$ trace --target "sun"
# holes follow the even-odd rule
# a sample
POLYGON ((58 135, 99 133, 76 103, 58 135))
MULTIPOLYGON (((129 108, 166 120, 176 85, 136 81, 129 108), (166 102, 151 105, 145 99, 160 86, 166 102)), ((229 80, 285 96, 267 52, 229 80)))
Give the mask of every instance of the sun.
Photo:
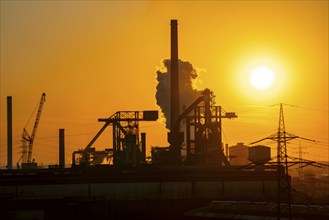
POLYGON ((265 90, 271 88, 275 81, 275 76, 273 72, 269 67, 265 66, 258 66, 251 71, 249 77, 249 81, 252 87, 253 87, 258 90, 265 90))

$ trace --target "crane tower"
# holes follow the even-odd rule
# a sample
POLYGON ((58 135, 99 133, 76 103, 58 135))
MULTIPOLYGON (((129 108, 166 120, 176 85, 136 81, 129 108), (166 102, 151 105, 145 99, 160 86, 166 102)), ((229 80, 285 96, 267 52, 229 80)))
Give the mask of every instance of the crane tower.
POLYGON ((46 95, 45 93, 42 93, 41 100, 40 100, 38 109, 35 121, 31 135, 28 132, 26 128, 27 125, 24 127, 22 135, 22 155, 17 163, 17 167, 19 167, 19 163, 21 159, 22 160, 21 164, 22 168, 35 168, 37 167, 37 163, 35 163, 33 159, 32 161, 32 156, 33 144, 36 134, 40 119, 46 95))

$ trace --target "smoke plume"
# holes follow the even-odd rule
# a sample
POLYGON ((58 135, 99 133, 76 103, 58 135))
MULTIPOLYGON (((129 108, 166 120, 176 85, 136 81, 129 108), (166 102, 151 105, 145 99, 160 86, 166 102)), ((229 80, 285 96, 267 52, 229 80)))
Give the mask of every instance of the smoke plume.
MULTIPOLYGON (((180 113, 182 113, 184 109, 190 106, 197 98, 201 96, 201 91, 196 89, 195 85, 198 79, 198 75, 197 71, 193 68, 192 64, 186 61, 179 60, 179 82, 180 104, 180 113)), ((166 128, 170 129, 170 75, 171 77, 170 70, 171 63, 170 59, 166 59, 162 61, 162 64, 156 73, 157 73, 157 79, 158 83, 156 87, 156 98, 157 104, 161 109, 162 113, 166 120, 166 128)))

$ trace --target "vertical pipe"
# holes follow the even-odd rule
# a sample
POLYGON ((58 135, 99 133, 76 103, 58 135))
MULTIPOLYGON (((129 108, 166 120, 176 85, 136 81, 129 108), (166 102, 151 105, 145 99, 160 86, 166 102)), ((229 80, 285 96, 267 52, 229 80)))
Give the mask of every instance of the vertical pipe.
POLYGON ((146 163, 146 133, 141 133, 141 153, 142 151, 141 163, 146 163))
POLYGON ((190 122, 190 118, 186 118, 186 131, 185 129, 186 133, 186 162, 188 165, 191 161, 191 135, 190 126, 191 128, 190 122))
MULTIPOLYGON (((132 136, 130 147, 130 149, 131 147, 130 152, 132 152, 132 161, 133 166, 134 166, 138 165, 135 163, 137 162, 136 160, 138 145, 139 143, 135 141, 138 140, 138 135, 134 134, 135 135, 130 135, 132 136)), ((129 157, 131 156, 129 155, 128 154, 128 161, 131 160, 129 157)))
POLYGON ((117 160, 117 153, 118 155, 117 151, 116 142, 117 144, 116 139, 117 141, 116 130, 116 122, 114 122, 112 126, 112 137, 113 141, 112 139, 113 151, 113 165, 118 165, 115 163, 119 162, 117 160))
POLYGON ((61 168, 65 168, 65 146, 64 131, 66 130, 62 129, 59 129, 59 165, 61 168))
POLYGON ((225 144, 225 151, 226 157, 229 161, 229 153, 228 148, 229 150, 228 144, 225 144))
POLYGON ((7 169, 12 169, 12 98, 11 96, 7 96, 7 169))
POLYGON ((171 20, 171 92, 170 113, 171 117, 170 118, 170 122, 171 132, 173 132, 174 126, 178 118, 180 110, 179 97, 179 85, 178 64, 178 37, 177 24, 177 20, 171 20))

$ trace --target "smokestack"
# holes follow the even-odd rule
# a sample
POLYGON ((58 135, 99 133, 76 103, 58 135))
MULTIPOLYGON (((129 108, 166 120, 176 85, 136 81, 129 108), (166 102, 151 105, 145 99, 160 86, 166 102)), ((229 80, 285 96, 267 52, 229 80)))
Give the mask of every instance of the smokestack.
POLYGON ((59 167, 64 168, 65 168, 65 146, 64 131, 66 130, 62 129, 59 129, 59 167))
POLYGON ((180 113, 179 94, 179 85, 178 64, 178 37, 177 24, 177 20, 171 20, 171 90, 170 95, 171 93, 170 110, 170 128, 171 132, 173 132, 174 126, 178 118, 180 113))
POLYGON ((171 157, 170 155, 171 164, 175 165, 179 165, 181 162, 181 145, 184 139, 184 134, 179 131, 179 126, 175 126, 180 113, 179 83, 178 62, 179 62, 178 57, 178 41, 177 24, 177 20, 171 20, 171 62, 170 91, 170 133, 168 133, 168 141, 170 144, 170 151, 171 157))
POLYGON ((12 169, 12 98, 11 96, 7 96, 7 169, 12 169))

